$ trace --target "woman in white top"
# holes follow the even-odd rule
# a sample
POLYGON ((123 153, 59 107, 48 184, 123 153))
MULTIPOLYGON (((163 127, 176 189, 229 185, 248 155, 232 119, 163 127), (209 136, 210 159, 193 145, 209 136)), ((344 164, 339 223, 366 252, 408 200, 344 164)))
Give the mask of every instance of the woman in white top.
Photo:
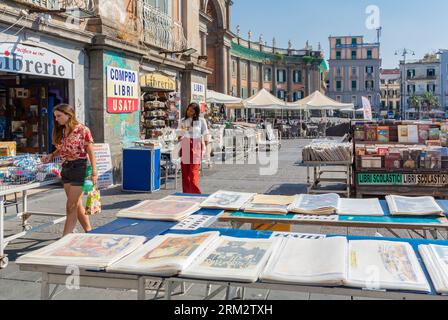
POLYGON ((191 103, 186 110, 186 116, 179 122, 179 139, 181 142, 181 160, 182 178, 183 192, 187 194, 202 194, 199 185, 199 174, 202 158, 202 142, 204 142, 206 147, 208 143, 206 138, 209 132, 205 119, 200 118, 200 106, 196 103, 191 103))

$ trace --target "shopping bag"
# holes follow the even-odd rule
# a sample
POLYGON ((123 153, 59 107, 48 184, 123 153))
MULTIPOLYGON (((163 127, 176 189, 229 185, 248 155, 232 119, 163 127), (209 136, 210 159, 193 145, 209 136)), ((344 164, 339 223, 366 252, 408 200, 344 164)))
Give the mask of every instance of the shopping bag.
POLYGON ((99 190, 95 187, 92 191, 88 192, 86 204, 86 211, 85 209, 86 215, 92 216, 90 215, 96 215, 101 213, 101 199, 99 190))

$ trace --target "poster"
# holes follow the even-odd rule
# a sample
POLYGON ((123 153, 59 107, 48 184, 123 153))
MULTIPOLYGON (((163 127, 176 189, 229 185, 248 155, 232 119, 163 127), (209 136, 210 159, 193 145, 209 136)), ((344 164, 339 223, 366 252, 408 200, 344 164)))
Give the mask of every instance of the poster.
POLYGON ((98 173, 98 181, 97 185, 98 189, 105 189, 113 185, 113 169, 109 144, 94 144, 94 150, 96 158, 97 169, 98 173))
POLYGON ((201 113, 205 113, 206 111, 207 106, 206 101, 206 88, 204 84, 192 82, 192 102, 195 102, 199 104, 201 108, 201 113))
POLYGON ((107 112, 116 114, 125 113, 133 113, 139 110, 139 81, 138 74, 136 71, 107 66, 107 112))

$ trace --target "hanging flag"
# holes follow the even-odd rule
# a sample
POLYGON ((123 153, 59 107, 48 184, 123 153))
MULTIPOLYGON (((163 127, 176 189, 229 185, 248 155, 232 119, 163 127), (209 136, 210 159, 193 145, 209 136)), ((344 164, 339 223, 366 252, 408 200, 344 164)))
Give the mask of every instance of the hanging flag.
POLYGON ((372 110, 370 102, 368 98, 363 96, 362 98, 362 102, 364 115, 364 119, 367 120, 373 120, 372 110))

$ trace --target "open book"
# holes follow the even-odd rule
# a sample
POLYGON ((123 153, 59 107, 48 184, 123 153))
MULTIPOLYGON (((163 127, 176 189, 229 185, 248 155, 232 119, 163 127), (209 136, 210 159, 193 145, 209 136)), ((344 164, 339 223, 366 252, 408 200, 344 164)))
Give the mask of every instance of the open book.
POLYGON ((337 211, 338 215, 355 216, 384 216, 384 212, 381 206, 380 202, 378 198, 368 199, 352 199, 340 198, 337 211))
POLYGON ((438 293, 441 294, 448 295, 448 246, 430 245, 419 245, 419 251, 427 268, 435 288, 438 293))
POLYGON ((189 235, 178 235, 170 234, 156 237, 147 243, 142 247, 118 262, 107 268, 107 272, 114 272, 168 277, 177 275, 191 264, 204 249, 219 238, 219 232, 210 232, 201 234, 189 235))
POLYGON ((189 216, 197 212, 200 208, 200 203, 182 200, 147 200, 131 208, 122 210, 117 215, 118 218, 126 218, 147 220, 170 221, 180 221, 189 216))
POLYGON ((145 237, 97 234, 70 234, 48 246, 20 257, 17 261, 17 264, 29 264, 55 266, 75 266, 90 270, 103 270, 110 265, 137 249, 146 241, 145 237))
POLYGON ((201 203, 207 199, 207 197, 203 196, 184 196, 170 195, 172 196, 168 196, 160 200, 165 201, 169 200, 172 201, 179 201, 196 202, 200 204, 201 203))
POLYGON ((208 247, 195 261, 192 265, 180 274, 182 277, 193 278, 229 281, 249 282, 253 282, 257 281, 271 254, 275 247, 280 243, 280 239, 249 239, 226 237, 222 237, 208 247))
POLYGON ((278 283, 290 283, 306 285, 327 285, 336 286, 343 285, 347 272, 347 239, 344 237, 334 237, 315 240, 316 239, 308 240, 304 239, 288 238, 284 239, 279 249, 271 257, 260 278, 265 282, 278 283))
POLYGON ((390 209, 391 215, 410 215, 415 216, 438 215, 443 215, 444 211, 437 203, 433 197, 411 197, 397 196, 391 195, 386 197, 386 199, 390 209))
POLYGON ((318 195, 300 194, 296 199, 289 207, 289 211, 295 213, 299 214, 318 215, 328 215, 335 214, 337 210, 339 202, 340 197, 336 194, 328 194, 318 195))
POLYGON ((241 209, 257 194, 253 193, 246 193, 240 192, 224 191, 220 190, 208 197, 201 205, 202 208, 232 210, 236 211, 241 209))
POLYGON ((408 243, 400 242, 391 242, 379 240, 354 240, 347 242, 346 237, 333 237, 331 238, 309 240, 291 238, 283 239, 280 249, 272 255, 260 278, 265 282, 274 283, 288 283, 304 285, 335 286, 341 285, 370 290, 405 290, 430 293, 430 287, 412 247, 408 243))
POLYGON ((413 248, 409 243, 373 240, 356 240, 354 241, 349 241, 349 256, 347 286, 373 290, 404 290, 430 293, 430 287, 413 248))

